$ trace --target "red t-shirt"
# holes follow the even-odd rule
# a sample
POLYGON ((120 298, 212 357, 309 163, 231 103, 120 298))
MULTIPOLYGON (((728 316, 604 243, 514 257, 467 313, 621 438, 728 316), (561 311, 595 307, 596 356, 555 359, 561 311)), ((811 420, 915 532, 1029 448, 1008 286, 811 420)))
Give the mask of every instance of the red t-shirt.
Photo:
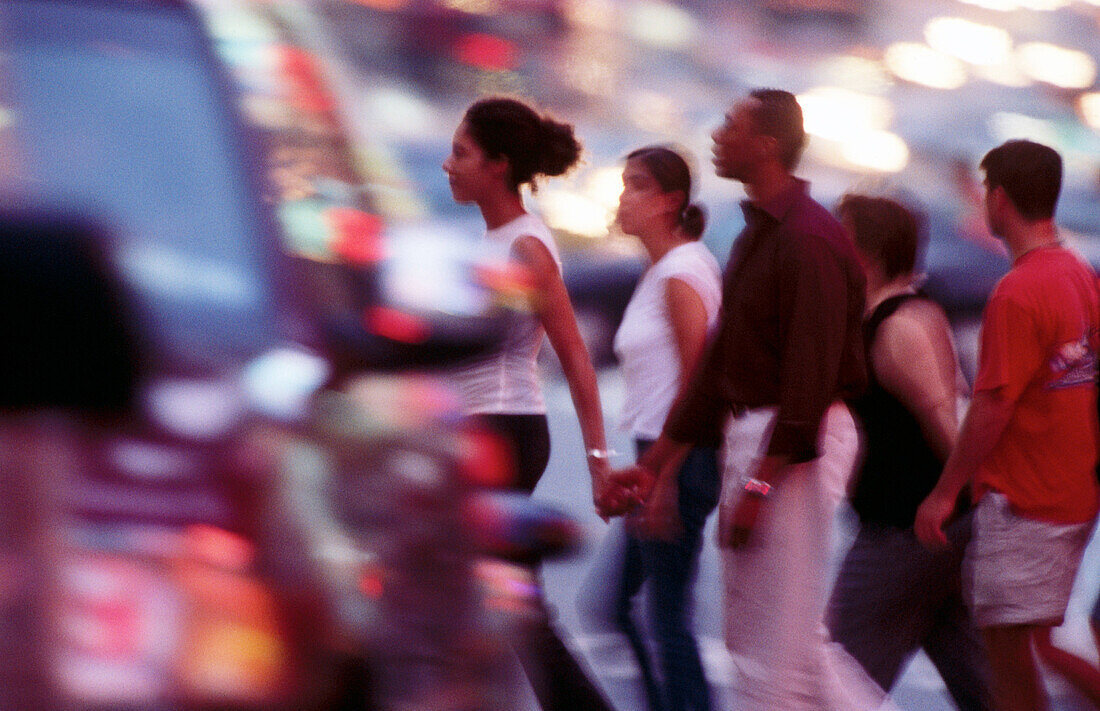
POLYGON ((984 313, 979 368, 974 391, 1001 389, 1016 406, 998 443, 978 470, 974 488, 978 497, 988 489, 1002 492, 1019 515, 1061 523, 1085 522, 1096 516, 1100 494, 1095 471, 1099 435, 1096 402, 1097 349, 1100 336, 1100 301, 1095 273, 1075 253, 1060 246, 1033 250, 1020 257, 995 289, 984 313))

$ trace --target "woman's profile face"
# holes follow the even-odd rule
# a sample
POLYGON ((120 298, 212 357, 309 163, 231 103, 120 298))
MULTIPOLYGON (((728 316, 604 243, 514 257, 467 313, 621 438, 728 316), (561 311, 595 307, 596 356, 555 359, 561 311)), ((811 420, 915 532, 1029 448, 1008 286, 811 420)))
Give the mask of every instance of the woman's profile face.
POLYGON ((443 170, 447 173, 453 198, 460 203, 476 202, 483 193, 486 185, 493 177, 491 168, 497 162, 488 160, 483 150, 471 135, 464 121, 456 130, 452 140, 451 152, 442 164, 443 170))
POLYGON ((664 205, 668 201, 661 199, 667 195, 661 189, 660 185, 647 169, 641 160, 633 159, 627 161, 622 177, 623 189, 620 195, 617 213, 617 220, 624 233, 636 236, 643 227, 661 213, 664 205))

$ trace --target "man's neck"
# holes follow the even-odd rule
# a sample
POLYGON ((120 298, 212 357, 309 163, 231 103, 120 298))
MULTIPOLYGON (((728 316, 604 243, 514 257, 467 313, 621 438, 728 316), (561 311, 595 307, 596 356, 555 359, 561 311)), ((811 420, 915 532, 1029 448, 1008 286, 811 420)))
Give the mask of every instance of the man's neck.
POLYGON ((1036 222, 1022 223, 1005 237, 1014 261, 1031 251, 1060 244, 1060 238, 1053 220, 1041 220, 1036 222))
POLYGON ((745 182, 746 192, 753 203, 758 206, 766 205, 789 188, 796 182, 796 178, 787 171, 777 164, 762 165, 751 180, 745 182))

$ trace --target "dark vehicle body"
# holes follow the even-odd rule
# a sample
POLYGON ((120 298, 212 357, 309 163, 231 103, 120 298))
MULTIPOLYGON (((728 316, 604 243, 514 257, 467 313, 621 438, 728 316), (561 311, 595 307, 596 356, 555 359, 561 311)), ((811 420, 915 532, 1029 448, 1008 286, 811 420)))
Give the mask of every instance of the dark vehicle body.
MULTIPOLYGON (((460 684, 482 708, 507 708, 500 678, 485 672, 506 621, 489 619, 473 567, 478 551, 514 553, 516 544, 490 526, 477 537, 468 524, 467 503, 501 526, 514 514, 528 517, 526 544, 562 551, 576 535, 569 521, 552 512, 477 495, 479 488, 504 483, 511 472, 482 434, 461 425, 460 403, 436 380, 404 369, 437 365, 491 346, 508 317, 494 291, 509 274, 475 257, 455 257, 433 274, 430 299, 408 288, 418 273, 384 242, 384 225, 368 198, 312 57, 286 36, 271 3, 190 3, 179 0, 14 0, 0 5, 0 263, 7 344, 0 366, 0 709, 251 709, 420 708, 460 684)), ((520 574, 501 561, 495 571, 502 607, 523 610, 510 578, 520 574)))

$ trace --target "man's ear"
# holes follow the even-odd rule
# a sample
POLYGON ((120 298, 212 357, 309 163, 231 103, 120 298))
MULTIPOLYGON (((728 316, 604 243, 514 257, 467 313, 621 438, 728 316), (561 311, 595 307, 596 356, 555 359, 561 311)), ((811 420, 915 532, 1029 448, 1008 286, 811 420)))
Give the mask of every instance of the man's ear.
POLYGON ((773 136, 766 134, 759 134, 760 144, 762 147, 763 154, 766 158, 779 160, 779 140, 773 136))
POLYGON ((990 208, 997 210, 1003 209, 1011 203, 1003 186, 998 185, 988 189, 986 197, 987 202, 990 208))

